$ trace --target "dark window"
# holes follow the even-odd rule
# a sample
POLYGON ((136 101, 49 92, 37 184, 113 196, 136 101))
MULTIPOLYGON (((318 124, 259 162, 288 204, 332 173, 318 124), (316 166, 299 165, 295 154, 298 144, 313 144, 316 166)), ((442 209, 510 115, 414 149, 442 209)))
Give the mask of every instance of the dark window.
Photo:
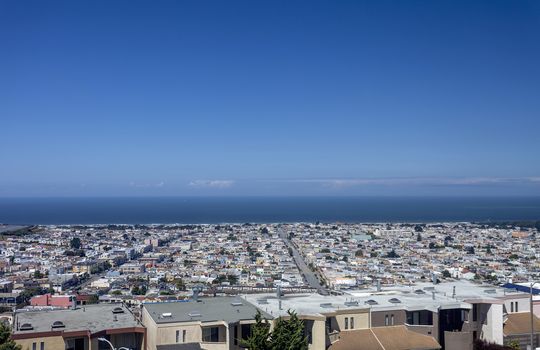
POLYGON ((241 339, 246 340, 244 339, 248 339, 251 335, 251 325, 247 324, 243 324, 242 326, 241 324, 241 339))
POLYGON ((473 304, 473 321, 477 321, 478 315, 478 304, 473 304))
POLYGON ((350 320, 350 328, 353 329, 354 329, 354 317, 351 317, 350 320))
POLYGON ((327 317, 325 323, 326 329, 326 333, 328 334, 332 331, 331 328, 331 318, 329 317, 327 317))
POLYGON ((234 332, 233 337, 234 341, 234 345, 238 345, 238 327, 236 324, 234 327, 234 332))
POLYGON ((407 312, 407 324, 412 325, 433 325, 433 313, 427 310, 420 310, 422 311, 417 311, 407 312))
POLYGON ((217 327, 205 327, 207 328, 203 328, 203 342, 219 342, 219 328, 217 327))
POLYGON ((348 317, 345 317, 345 329, 346 331, 349 327, 349 322, 347 321, 349 321, 348 317))

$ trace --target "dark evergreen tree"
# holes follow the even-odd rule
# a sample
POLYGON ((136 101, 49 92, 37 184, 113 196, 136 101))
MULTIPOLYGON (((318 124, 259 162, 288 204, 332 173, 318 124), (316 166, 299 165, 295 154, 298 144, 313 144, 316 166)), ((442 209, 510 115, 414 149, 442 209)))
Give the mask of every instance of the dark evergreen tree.
POLYGON ((11 330, 8 326, 3 323, 0 323, 0 350, 21 350, 21 346, 16 344, 11 338, 11 330))
POLYGON ((304 326, 304 322, 300 320, 295 312, 288 310, 289 317, 288 319, 280 318, 278 319, 274 329, 271 334, 271 350, 308 350, 308 340, 305 335, 304 326))
POLYGON ((270 324, 265 318, 264 322, 260 311, 257 311, 257 313, 255 316, 255 323, 251 329, 251 335, 246 339, 241 341, 242 345, 248 349, 253 350, 271 350, 270 337, 270 324))

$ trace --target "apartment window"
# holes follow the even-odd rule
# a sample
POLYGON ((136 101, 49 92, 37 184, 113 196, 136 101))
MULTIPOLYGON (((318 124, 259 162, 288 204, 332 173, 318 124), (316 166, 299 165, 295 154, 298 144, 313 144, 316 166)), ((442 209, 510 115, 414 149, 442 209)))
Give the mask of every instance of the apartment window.
POLYGON ((515 302, 515 308, 514 306, 515 312, 518 312, 518 302, 515 302))
POLYGON ((45 350, 45 343, 44 342, 40 342, 40 350, 45 350))
POLYGON ((176 330, 175 338, 175 342, 178 343, 180 342, 180 331, 178 330, 176 330))
POLYGON ((433 313, 427 310, 420 310, 422 311, 417 311, 407 312, 407 324, 412 325, 433 325, 433 313))
POLYGON ((464 321, 468 321, 467 316, 468 316, 467 314, 467 310, 461 310, 461 321, 466 322, 464 321))
POLYGON ((354 317, 351 317, 350 320, 350 328, 353 329, 354 329, 354 317))
POLYGON ((234 342, 233 340, 234 345, 238 345, 238 325, 235 325, 233 329, 234 329, 234 333, 233 336, 234 342))
POLYGON ((219 328, 217 327, 205 327, 207 328, 203 328, 203 342, 219 342, 219 328))
POLYGON ((385 315, 385 326, 388 326, 389 324, 389 316, 387 315, 385 315))
POLYGON ((188 331, 184 330, 182 332, 182 342, 185 343, 186 341, 186 336, 187 332, 188 331))
POLYGON ((477 321, 478 315, 478 304, 473 304, 473 320, 474 322, 477 321))
POLYGON ((513 314, 514 310, 514 302, 511 302, 511 311, 513 314))
POLYGON ((33 342, 35 343, 32 343, 32 350, 37 350, 37 343, 33 342))
POLYGON ((249 338, 251 335, 251 325, 247 324, 243 324, 242 326, 241 324, 241 339, 245 340, 249 338))
POLYGON ((345 330, 349 329, 349 321, 348 317, 345 317, 345 330))
POLYGON ((391 314, 391 324, 393 327, 394 323, 394 316, 395 315, 391 314))
POLYGON ((329 317, 327 317, 325 321, 326 332, 328 335, 331 331, 331 318, 329 317))

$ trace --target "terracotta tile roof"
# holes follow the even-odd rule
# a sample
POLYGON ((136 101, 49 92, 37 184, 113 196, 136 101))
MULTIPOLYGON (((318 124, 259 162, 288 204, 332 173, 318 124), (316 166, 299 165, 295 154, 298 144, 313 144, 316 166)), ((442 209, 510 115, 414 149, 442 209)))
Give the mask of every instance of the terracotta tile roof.
POLYGON ((347 331, 341 332, 340 336, 340 340, 331 345, 329 350, 432 350, 441 348, 437 341, 432 337, 420 334, 409 330, 404 326, 394 326, 390 327, 377 327, 363 330, 347 331))
MULTIPOLYGON (((508 318, 504 324, 503 329, 504 335, 511 335, 526 334, 530 333, 531 328, 530 317, 530 312, 521 312, 519 313, 508 314, 508 318)), ((540 332, 540 319, 533 315, 533 320, 534 324, 535 332, 540 332)))

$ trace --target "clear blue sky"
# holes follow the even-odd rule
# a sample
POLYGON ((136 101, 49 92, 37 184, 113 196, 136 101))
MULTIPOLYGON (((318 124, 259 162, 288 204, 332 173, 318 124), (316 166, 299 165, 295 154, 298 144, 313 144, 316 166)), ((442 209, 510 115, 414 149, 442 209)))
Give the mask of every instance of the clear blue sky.
POLYGON ((6 0, 0 2, 0 196, 249 195, 491 195, 540 195, 540 1, 198 1, 40 1, 6 0))

